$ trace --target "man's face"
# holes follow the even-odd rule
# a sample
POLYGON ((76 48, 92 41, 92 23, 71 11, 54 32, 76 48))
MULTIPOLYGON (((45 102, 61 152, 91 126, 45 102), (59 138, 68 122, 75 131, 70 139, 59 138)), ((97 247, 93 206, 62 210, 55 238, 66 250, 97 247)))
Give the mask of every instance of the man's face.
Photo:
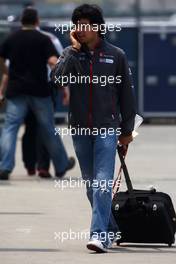
POLYGON ((98 31, 97 33, 96 28, 96 27, 91 25, 89 20, 87 19, 82 19, 75 25, 77 26, 76 30, 76 34, 80 43, 84 43, 87 44, 91 42, 96 38, 97 38, 98 31))

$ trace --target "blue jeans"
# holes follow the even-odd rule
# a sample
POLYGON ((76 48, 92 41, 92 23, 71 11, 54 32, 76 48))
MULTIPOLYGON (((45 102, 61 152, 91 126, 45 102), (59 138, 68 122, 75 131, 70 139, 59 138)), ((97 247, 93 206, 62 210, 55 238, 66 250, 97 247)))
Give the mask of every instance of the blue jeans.
POLYGON ((36 97, 25 95, 16 97, 7 100, 7 104, 5 122, 2 132, 1 141, 1 155, 0 170, 6 170, 10 172, 12 171, 15 165, 15 154, 17 135, 20 126, 23 122, 26 115, 30 108, 33 112, 39 125, 41 133, 41 137, 49 153, 54 165, 56 172, 63 172, 68 165, 68 157, 60 137, 55 135, 54 114, 53 109, 53 105, 52 101, 50 97, 36 97))
POLYGON ((91 205, 92 209, 92 218, 90 230, 90 238, 96 237, 107 245, 108 245, 110 236, 108 235, 110 232, 117 233, 118 231, 118 227, 111 212, 112 196, 112 185, 114 173, 116 151, 117 141, 117 137, 114 133, 114 135, 108 135, 104 138, 101 137, 101 135, 96 136, 90 135, 76 135, 72 136, 75 150, 79 163, 83 179, 86 184, 87 192, 87 196, 91 205))

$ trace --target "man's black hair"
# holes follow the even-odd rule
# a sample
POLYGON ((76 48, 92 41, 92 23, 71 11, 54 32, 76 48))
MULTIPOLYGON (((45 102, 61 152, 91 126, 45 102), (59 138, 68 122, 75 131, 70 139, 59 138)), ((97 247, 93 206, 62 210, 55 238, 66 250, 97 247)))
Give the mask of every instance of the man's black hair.
POLYGON ((25 8, 22 14, 21 19, 21 23, 24 25, 35 25, 38 21, 39 18, 37 10, 32 7, 28 7, 26 8, 25 8))
MULTIPOLYGON (((103 16, 102 11, 100 7, 96 5, 84 4, 81 5, 74 9, 72 16, 72 20, 73 24, 77 24, 78 21, 82 19, 86 19, 89 20, 90 24, 105 25, 105 22, 103 16)), ((104 35, 102 35, 101 31, 99 31, 99 35, 102 37, 104 37, 104 35)), ((101 26, 102 30, 104 30, 104 26, 101 26)))

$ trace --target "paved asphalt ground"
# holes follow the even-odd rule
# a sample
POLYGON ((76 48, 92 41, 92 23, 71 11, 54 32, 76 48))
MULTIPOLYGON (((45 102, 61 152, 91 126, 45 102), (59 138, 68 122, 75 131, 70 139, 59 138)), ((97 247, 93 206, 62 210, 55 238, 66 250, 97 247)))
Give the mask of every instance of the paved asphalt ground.
MULTIPOLYGON (((176 263, 176 246, 169 248, 165 245, 125 245, 118 247, 114 246, 110 253, 100 255, 89 252, 86 248, 87 239, 83 239, 89 229, 91 213, 90 208, 85 193, 85 189, 79 180, 80 174, 78 165, 66 175, 64 183, 65 185, 64 191, 54 180, 41 180, 37 176, 31 177, 27 176, 21 160, 21 136, 24 128, 21 128, 18 137, 16 160, 16 166, 10 181, 6 183, 0 182, 0 264, 45 264, 74 263, 78 264, 87 263, 93 263, 146 264, 172 264, 176 263), (73 232, 77 239, 73 240, 70 233, 73 232), (72 186, 69 187, 69 183, 70 176, 72 179, 72 186), (64 239, 70 234, 69 239, 64 239)), ((131 145, 128 153, 127 162, 132 180, 135 186, 141 188, 148 188, 152 185, 159 190, 164 191, 170 194, 176 208, 176 126, 149 126, 145 125, 138 130, 140 134, 131 145)), ((63 139, 70 155, 74 155, 71 138, 67 136, 63 139)), ((123 182, 122 188, 126 188, 123 182)))

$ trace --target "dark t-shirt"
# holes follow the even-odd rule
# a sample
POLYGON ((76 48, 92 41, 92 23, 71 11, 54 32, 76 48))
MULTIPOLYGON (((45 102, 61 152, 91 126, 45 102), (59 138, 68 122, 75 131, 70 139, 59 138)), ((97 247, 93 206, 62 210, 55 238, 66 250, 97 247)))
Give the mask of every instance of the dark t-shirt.
POLYGON ((9 80, 6 95, 8 98, 24 94, 40 97, 45 97, 50 95, 51 93, 48 83, 47 66, 47 62, 50 56, 58 55, 56 50, 49 37, 34 29, 26 30, 21 29, 16 32, 11 34, 3 43, 0 48, 0 57, 10 60, 9 73, 9 80))

